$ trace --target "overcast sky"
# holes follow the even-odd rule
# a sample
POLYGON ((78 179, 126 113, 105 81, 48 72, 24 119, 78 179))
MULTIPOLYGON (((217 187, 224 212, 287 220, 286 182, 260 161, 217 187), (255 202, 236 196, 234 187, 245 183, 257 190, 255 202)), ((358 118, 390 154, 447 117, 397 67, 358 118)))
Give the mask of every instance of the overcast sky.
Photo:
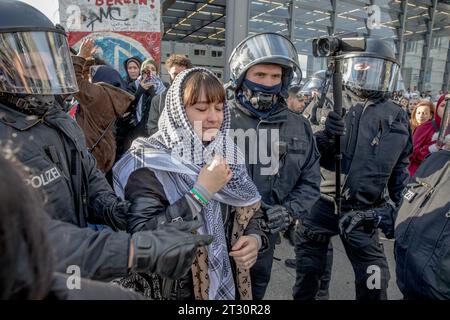
POLYGON ((39 10, 43 13, 54 23, 59 23, 59 14, 58 10, 59 6, 58 4, 58 0, 19 0, 21 1, 29 4, 33 6, 39 10))

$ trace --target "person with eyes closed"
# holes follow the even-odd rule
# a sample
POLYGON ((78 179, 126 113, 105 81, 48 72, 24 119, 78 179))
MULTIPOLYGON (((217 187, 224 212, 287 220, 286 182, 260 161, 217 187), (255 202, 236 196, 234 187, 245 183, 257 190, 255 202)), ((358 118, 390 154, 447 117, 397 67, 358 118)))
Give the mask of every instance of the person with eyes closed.
POLYGON ((198 251, 190 272, 179 280, 173 281, 148 273, 135 273, 118 281, 122 286, 134 289, 153 299, 175 299, 217 300, 252 299, 249 270, 256 261, 259 249, 264 250, 267 239, 260 227, 262 214, 260 210, 260 196, 255 186, 247 174, 245 166, 237 147, 229 137, 230 113, 225 100, 225 91, 222 84, 211 71, 203 68, 192 68, 184 71, 177 76, 167 93, 165 106, 159 120, 158 131, 150 137, 136 139, 130 149, 114 167, 114 187, 117 195, 132 202, 126 231, 133 233, 144 230, 152 230, 161 225, 196 220, 203 222, 197 233, 213 235, 214 241, 207 247, 198 251))

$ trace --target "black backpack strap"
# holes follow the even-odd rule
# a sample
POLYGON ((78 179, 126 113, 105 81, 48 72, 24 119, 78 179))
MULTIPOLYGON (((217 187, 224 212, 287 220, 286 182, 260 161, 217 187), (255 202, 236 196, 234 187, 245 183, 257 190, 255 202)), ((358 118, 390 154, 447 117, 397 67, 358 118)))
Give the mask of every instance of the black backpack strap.
POLYGON ((103 138, 108 130, 109 130, 116 120, 116 118, 113 118, 110 122, 106 128, 102 133, 98 139, 92 146, 93 147, 88 148, 89 152, 92 153, 95 148, 96 148, 99 143, 103 138))

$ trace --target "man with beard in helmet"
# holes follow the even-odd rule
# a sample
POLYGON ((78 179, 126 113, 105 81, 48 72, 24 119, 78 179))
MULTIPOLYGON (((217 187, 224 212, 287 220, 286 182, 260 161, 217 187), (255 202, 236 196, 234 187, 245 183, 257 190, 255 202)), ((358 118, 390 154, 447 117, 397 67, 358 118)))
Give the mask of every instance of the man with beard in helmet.
POLYGON ((286 104, 288 88, 296 71, 301 81, 301 71, 297 59, 298 55, 294 46, 287 38, 275 33, 264 33, 248 37, 234 49, 229 61, 231 72, 230 90, 234 97, 229 103, 231 108, 231 128, 234 129, 235 141, 245 156, 247 170, 262 197, 262 207, 267 222, 268 250, 261 252, 256 263, 251 270, 253 299, 263 299, 270 277, 277 234, 288 227, 292 218, 301 219, 307 215, 319 196, 320 173, 319 168, 319 155, 309 123, 303 116, 289 111, 286 104))
POLYGON ((395 215, 395 207, 399 204, 408 176, 407 168, 409 155, 412 151, 412 143, 407 114, 400 106, 388 99, 395 85, 399 67, 392 49, 386 42, 376 39, 367 39, 367 46, 365 52, 354 52, 341 55, 342 63, 343 85, 355 103, 349 109, 344 117, 332 110, 327 116, 324 129, 315 133, 316 139, 321 155, 321 196, 304 221, 297 235, 296 250, 297 265, 295 285, 293 291, 294 299, 314 299, 319 287, 319 281, 325 269, 328 246, 331 237, 339 234, 355 272, 356 299, 387 299, 386 291, 390 277, 386 258, 378 237, 378 227, 388 238, 392 238, 395 215), (335 212, 335 158, 334 139, 341 136, 342 156, 342 211, 339 217, 335 212))
MULTIPOLYGON (((212 239, 208 236, 193 235, 190 231, 198 228, 198 224, 173 224, 152 232, 141 232, 132 236, 123 232, 104 231, 96 232, 87 228, 88 222, 107 224, 115 230, 125 230, 130 203, 117 198, 101 172, 97 170, 95 160, 86 147, 82 131, 61 107, 62 97, 78 91, 77 85, 65 33, 61 28, 55 27, 47 17, 31 6, 20 1, 2 0, 0 4, 0 141, 3 147, 8 144, 15 152, 15 157, 29 169, 29 177, 24 181, 41 194, 48 214, 49 237, 55 256, 56 270, 65 273, 69 266, 79 266, 82 277, 107 280, 127 275, 129 269, 154 272, 170 278, 179 278, 189 270, 198 246, 209 243, 212 239)), ((189 210, 188 203, 181 201, 177 210, 189 210)))

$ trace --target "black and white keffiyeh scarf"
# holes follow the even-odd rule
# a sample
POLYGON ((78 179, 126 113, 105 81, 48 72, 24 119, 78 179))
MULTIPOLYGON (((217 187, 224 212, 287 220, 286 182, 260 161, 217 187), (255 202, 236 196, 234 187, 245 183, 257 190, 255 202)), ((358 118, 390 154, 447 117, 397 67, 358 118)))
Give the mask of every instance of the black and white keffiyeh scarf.
POLYGON ((230 112, 228 106, 224 103, 224 118, 221 128, 214 140, 206 146, 202 142, 194 130, 188 119, 182 100, 183 94, 183 85, 189 75, 195 72, 213 73, 205 68, 192 68, 184 71, 178 75, 167 93, 165 106, 159 121, 159 131, 149 138, 139 138, 134 141, 132 147, 116 164, 113 169, 114 175, 114 188, 118 196, 124 198, 124 190, 129 177, 135 170, 146 167, 151 169, 163 187, 169 203, 174 203, 192 189, 203 166, 210 162, 215 154, 224 157, 233 173, 233 177, 225 187, 213 196, 213 198, 200 212, 205 226, 197 230, 201 234, 210 234, 214 236, 214 240, 208 247, 208 274, 210 279, 209 300, 228 300, 235 299, 235 288, 228 250, 221 210, 220 203, 224 203, 235 207, 245 207, 255 204, 261 199, 256 187, 246 172, 245 161, 242 155, 227 133, 230 127, 230 112))

